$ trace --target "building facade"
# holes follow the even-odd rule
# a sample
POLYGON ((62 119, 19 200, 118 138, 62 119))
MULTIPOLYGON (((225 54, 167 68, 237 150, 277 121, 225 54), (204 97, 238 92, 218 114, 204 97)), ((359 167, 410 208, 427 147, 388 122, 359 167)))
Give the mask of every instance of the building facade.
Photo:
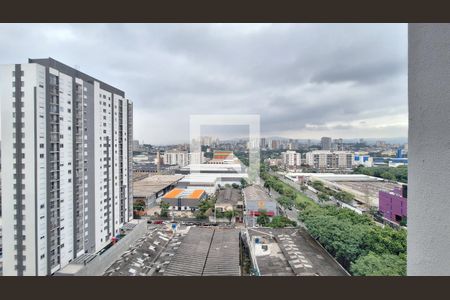
POLYGON ((301 165, 301 153, 297 153, 299 152, 288 150, 290 151, 283 152, 282 155, 282 162, 285 166, 290 167, 300 167, 301 165))
POLYGON ((324 150, 331 150, 331 145, 332 141, 331 137, 322 137, 321 140, 321 149, 324 150))
POLYGON ((405 220, 407 216, 407 196, 406 191, 407 187, 403 184, 402 188, 395 189, 389 192, 385 191, 379 191, 379 210, 385 218, 389 220, 394 222, 399 223, 403 220, 405 220))
POLYGON ((3 65, 0 69, 0 93, 2 133, 2 174, 4 275, 49 275, 68 264, 71 260, 85 253, 94 253, 106 246, 119 231, 120 227, 132 218, 132 103, 125 98, 124 92, 50 58, 46 59, 30 59, 28 64, 3 65))
POLYGON ((169 165, 177 165, 181 167, 183 167, 189 164, 189 156, 188 151, 171 150, 164 152, 163 159, 163 163, 169 165))
POLYGON ((373 167, 373 157, 370 157, 370 155, 366 154, 355 153, 353 157, 353 165, 356 166, 362 165, 366 167, 373 167))
POLYGON ((322 170, 331 169, 351 169, 353 163, 354 157, 353 153, 345 151, 336 151, 316 150, 318 151, 313 151, 306 153, 306 164, 316 169, 322 170))

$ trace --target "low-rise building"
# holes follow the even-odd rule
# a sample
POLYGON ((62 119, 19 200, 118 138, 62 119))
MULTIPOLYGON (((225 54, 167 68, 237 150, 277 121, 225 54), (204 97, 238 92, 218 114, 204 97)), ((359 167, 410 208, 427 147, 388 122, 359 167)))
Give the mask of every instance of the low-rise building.
POLYGON ((178 183, 177 187, 182 188, 195 188, 202 189, 206 190, 208 194, 214 194, 218 188, 223 186, 236 184, 241 186, 241 180, 248 180, 248 175, 244 173, 192 173, 187 175, 178 183))
POLYGON ((184 176, 182 175, 155 175, 151 174, 133 183, 133 201, 144 200, 148 209, 156 205, 156 199, 160 197, 164 194, 173 189, 184 176))
POLYGON ((368 155, 357 153, 355 153, 353 157, 353 165, 356 166, 362 165, 366 167, 372 167, 373 165, 373 158, 368 155))
POLYGON ((394 222, 399 223, 407 217, 407 186, 403 184, 402 188, 396 188, 389 192, 385 191, 379 191, 379 210, 383 215, 383 217, 389 220, 394 222))
POLYGON ((241 190, 229 187, 227 187, 219 190, 216 201, 215 206, 215 211, 221 213, 221 212, 232 211, 236 212, 235 216, 235 220, 242 223, 243 202, 243 198, 241 190))
POLYGON ((201 201, 205 200, 207 198, 207 194, 205 190, 199 189, 187 189, 175 188, 166 194, 160 200, 170 205, 169 210, 188 211, 192 211, 197 210, 199 206, 201 201))
POLYGON ((408 158, 392 158, 388 160, 388 166, 390 167, 407 166, 408 164, 408 158))
POLYGON ((247 224, 251 224, 256 225, 256 217, 260 215, 263 211, 270 217, 278 215, 277 204, 263 188, 255 185, 251 185, 243 189, 244 202, 245 210, 245 217, 247 220, 247 224))
POLYGON ((209 162, 208 160, 207 164, 235 164, 239 163, 239 161, 237 157, 235 157, 234 153, 231 151, 218 150, 213 152, 213 157, 209 162))
POLYGON ((268 166, 281 166, 283 162, 282 159, 276 158, 269 158, 267 160, 266 158, 266 162, 270 165, 268 166))

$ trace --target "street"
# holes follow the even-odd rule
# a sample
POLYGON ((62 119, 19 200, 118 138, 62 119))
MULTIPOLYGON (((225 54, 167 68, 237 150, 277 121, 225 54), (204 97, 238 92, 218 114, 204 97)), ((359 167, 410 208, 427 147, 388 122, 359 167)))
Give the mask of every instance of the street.
MULTIPOLYGON (((283 213, 286 217, 293 221, 297 222, 301 227, 304 227, 304 224, 300 221, 298 220, 298 216, 299 212, 298 212, 297 208, 293 207, 291 210, 283 208, 278 202, 277 199, 282 196, 276 191, 272 189, 270 191, 270 197, 277 202, 279 208, 283 213)), ((262 179, 260 179, 261 183, 260 183, 263 188, 264 185, 264 180, 262 179)))
POLYGON ((269 169, 269 174, 275 176, 283 182, 287 184, 299 192, 310 198, 316 202, 317 203, 319 203, 319 200, 316 194, 313 192, 309 190, 302 191, 300 185, 299 185, 292 181, 287 179, 275 172, 269 169))

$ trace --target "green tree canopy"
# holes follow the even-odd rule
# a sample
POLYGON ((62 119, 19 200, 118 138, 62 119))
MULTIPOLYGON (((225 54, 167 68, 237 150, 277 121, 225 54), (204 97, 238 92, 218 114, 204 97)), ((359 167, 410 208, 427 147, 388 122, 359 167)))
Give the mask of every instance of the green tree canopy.
POLYGON ((380 254, 382 255, 374 254, 372 252, 368 254, 359 258, 352 264, 350 269, 353 275, 360 276, 406 276, 406 256, 404 255, 380 254))
POLYGON ((262 226, 266 226, 270 223, 270 219, 265 210, 259 210, 260 214, 257 218, 257 224, 261 225, 262 226))

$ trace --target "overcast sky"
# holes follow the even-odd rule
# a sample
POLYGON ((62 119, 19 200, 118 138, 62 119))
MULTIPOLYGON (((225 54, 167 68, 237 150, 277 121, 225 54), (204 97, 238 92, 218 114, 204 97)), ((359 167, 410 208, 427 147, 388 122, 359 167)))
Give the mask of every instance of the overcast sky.
MULTIPOLYGON (((401 24, 143 24, 0 24, 0 64, 25 63, 28 58, 52 57, 123 90, 134 103, 134 137, 147 143, 160 144, 188 141, 189 114, 260 114, 262 136, 282 136, 291 138, 314 139, 324 136, 351 138, 406 137, 408 124, 407 105, 407 25, 401 24)), ((229 135, 239 134, 230 129, 229 135)))

